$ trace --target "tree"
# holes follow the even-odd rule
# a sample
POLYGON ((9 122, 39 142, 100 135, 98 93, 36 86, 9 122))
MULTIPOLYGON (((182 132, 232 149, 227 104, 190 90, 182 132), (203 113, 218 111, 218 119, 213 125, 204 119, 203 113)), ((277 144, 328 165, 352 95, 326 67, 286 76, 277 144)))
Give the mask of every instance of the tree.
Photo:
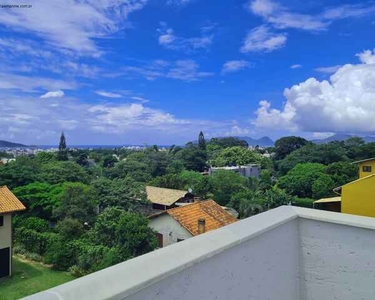
POLYGON ((230 200, 232 195, 236 193, 247 189, 247 179, 239 174, 229 171, 220 170, 213 173, 211 177, 213 193, 213 197, 215 201, 221 205, 226 205, 230 200))
POLYGON ((65 132, 62 132, 60 138, 59 147, 58 156, 58 160, 63 161, 67 161, 68 159, 68 153, 67 149, 66 140, 64 133, 65 132))
POLYGON ((312 188, 312 198, 317 199, 333 196, 334 195, 333 190, 336 186, 335 187, 335 183, 329 175, 325 174, 321 174, 313 183, 312 188))
POLYGON ((116 228, 116 240, 121 252, 125 256, 128 252, 132 258, 133 257, 144 254, 153 250, 157 247, 157 241, 155 232, 150 228, 148 227, 149 219, 141 215, 127 212, 122 212, 124 213, 120 216, 118 224, 116 228))
POLYGON ((266 208, 265 201, 261 196, 259 192, 256 192, 248 190, 242 190, 232 195, 230 202, 229 201, 228 206, 236 210, 239 214, 240 219, 246 218, 259 213, 263 212, 266 208))
POLYGON ((278 171, 280 175, 284 175, 290 170, 294 168, 297 164, 304 163, 318 163, 328 165, 335 162, 344 161, 348 161, 346 149, 340 143, 332 142, 324 145, 309 144, 295 151, 290 154, 284 159, 277 162, 278 171))
POLYGON ((310 142, 303 138, 294 136, 290 136, 288 137, 284 137, 280 139, 275 142, 275 150, 274 148, 275 154, 275 160, 279 160, 283 159, 288 155, 294 151, 299 149, 306 145, 310 144, 310 142))
POLYGON ((7 185, 11 189, 19 186, 23 186, 28 184, 39 180, 40 172, 40 164, 35 160, 29 157, 25 156, 17 157, 16 161, 12 161, 5 165, 0 165, 0 186, 7 185))
POLYGON ((76 219, 83 223, 87 222, 92 225, 95 219, 96 215, 96 210, 97 202, 96 194, 93 188, 82 183, 68 183, 63 186, 64 189, 60 197, 60 203, 58 207, 54 209, 53 213, 58 219, 62 220, 66 218, 76 219))
POLYGON ((59 162, 47 163, 41 167, 40 177, 41 181, 46 182, 52 184, 56 184, 68 182, 78 182, 89 183, 89 177, 85 169, 76 163, 69 161, 61 161, 59 162))
POLYGON ((209 143, 210 144, 212 145, 216 145, 222 148, 236 147, 237 146, 247 148, 250 146, 248 144, 245 140, 241 140, 237 138, 233 137, 225 137, 221 138, 212 138, 209 143))
POLYGON ((118 161, 118 159, 112 155, 108 154, 110 155, 106 155, 103 159, 103 163, 102 164, 104 168, 113 168, 118 161))
POLYGON ((204 151, 200 150, 197 146, 191 143, 188 143, 185 148, 179 151, 175 154, 175 158, 180 160, 183 161, 184 165, 187 170, 197 171, 200 172, 204 171, 207 166, 207 155, 206 151, 204 151))
POLYGON ((203 132, 202 131, 199 133, 198 144, 198 148, 203 151, 206 151, 206 143, 203 132))
POLYGON ((63 239, 70 240, 72 240, 80 238, 84 233, 85 229, 84 230, 84 225, 79 221, 75 219, 67 218, 60 221, 58 222, 55 229, 63 239))
POLYGON ((326 166, 316 163, 307 163, 303 164, 299 164, 291 170, 284 176, 279 179, 278 186, 283 189, 289 194, 303 198, 311 198, 313 195, 313 185, 316 180, 326 173, 326 166))
POLYGON ((27 185, 16 188, 13 191, 14 193, 28 209, 25 213, 26 215, 30 215, 45 219, 51 221, 53 220, 52 215, 52 210, 58 206, 60 202, 60 194, 62 193, 63 189, 61 185, 53 185, 46 183, 35 182, 27 185))
POLYGON ((216 158, 216 159, 211 162, 213 166, 217 167, 232 166, 239 166, 246 165, 252 163, 260 163, 261 159, 260 155, 246 148, 237 146, 236 147, 232 147, 222 150, 220 154, 216 158))
POLYGON ((180 175, 180 177, 184 183, 184 190, 187 190, 191 189, 193 194, 203 199, 207 198, 208 192, 209 194, 212 190, 212 184, 211 179, 209 176, 205 176, 197 172, 193 171, 183 171, 180 175))
POLYGON ((100 209, 102 209, 113 206, 121 207, 122 209, 134 211, 140 204, 146 203, 147 199, 144 184, 137 182, 129 176, 124 179, 115 179, 113 180, 101 178, 92 182, 92 185, 99 200, 99 205, 100 209))

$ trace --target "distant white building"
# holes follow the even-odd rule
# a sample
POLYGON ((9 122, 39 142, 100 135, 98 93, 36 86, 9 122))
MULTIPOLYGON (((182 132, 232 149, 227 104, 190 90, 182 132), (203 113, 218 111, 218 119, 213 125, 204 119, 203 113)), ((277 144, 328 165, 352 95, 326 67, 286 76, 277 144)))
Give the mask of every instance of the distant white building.
POLYGON ((248 164, 250 165, 240 166, 236 166, 216 167, 211 167, 209 170, 209 175, 211 175, 215 172, 219 170, 223 170, 232 171, 241 175, 248 178, 255 178, 260 179, 260 166, 255 164, 248 164))

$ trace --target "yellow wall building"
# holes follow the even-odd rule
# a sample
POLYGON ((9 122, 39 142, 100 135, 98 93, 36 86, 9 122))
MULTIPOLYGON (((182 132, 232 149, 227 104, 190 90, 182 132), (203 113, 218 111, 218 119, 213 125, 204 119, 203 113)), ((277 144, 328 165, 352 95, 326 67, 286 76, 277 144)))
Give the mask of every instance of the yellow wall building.
POLYGON ((349 183, 339 188, 335 189, 336 192, 341 193, 341 200, 337 197, 329 199, 321 199, 314 202, 314 207, 332 211, 339 211, 331 208, 333 207, 340 209, 342 213, 352 214, 373 217, 375 217, 375 158, 372 158, 356 162, 355 163, 359 164, 359 179, 349 183))

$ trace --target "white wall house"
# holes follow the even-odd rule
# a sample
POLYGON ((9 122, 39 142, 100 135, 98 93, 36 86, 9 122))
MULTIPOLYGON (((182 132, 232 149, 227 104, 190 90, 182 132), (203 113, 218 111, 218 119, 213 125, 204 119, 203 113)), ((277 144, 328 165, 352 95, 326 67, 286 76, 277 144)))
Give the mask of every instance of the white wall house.
POLYGON ((18 211, 26 209, 23 205, 14 195, 7 187, 3 186, 4 187, 0 187, 0 278, 10 276, 12 273, 12 213, 18 211))
POLYGON ((205 201, 198 201, 194 203, 170 209, 161 213, 156 214, 149 217, 150 221, 149 226, 158 233, 158 244, 159 248, 167 246, 187 239, 200 234, 226 226, 237 221, 235 217, 234 217, 214 201, 212 200, 207 200, 205 201))

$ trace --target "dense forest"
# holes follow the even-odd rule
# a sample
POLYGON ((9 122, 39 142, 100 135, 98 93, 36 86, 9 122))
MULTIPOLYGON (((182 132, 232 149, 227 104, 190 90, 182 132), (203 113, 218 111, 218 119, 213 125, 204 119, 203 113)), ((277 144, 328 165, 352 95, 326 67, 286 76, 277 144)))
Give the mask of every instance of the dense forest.
MULTIPOLYGON (((15 251, 33 260, 45 262, 60 270, 68 270, 77 277, 154 250, 157 245, 155 234, 148 226, 148 219, 138 212, 138 207, 148 203, 144 186, 149 185, 175 189, 192 190, 195 195, 205 199, 213 199, 221 205, 232 207, 238 211, 241 219, 269 209, 288 204, 311 207, 314 199, 333 196, 333 189, 357 178, 358 171, 354 161, 375 156, 375 143, 365 144, 361 138, 351 138, 346 141, 317 145, 299 137, 284 137, 275 142, 275 147, 264 149, 257 147, 251 151, 246 142, 232 137, 206 140, 201 132, 197 143, 187 143, 184 147, 174 146, 162 151, 155 146, 139 151, 120 149, 77 150, 68 148, 63 135, 58 152, 42 152, 32 156, 20 156, 14 161, 0 166, 0 186, 7 185, 28 209, 14 217, 15 251), (203 174, 209 166, 223 166, 243 165, 253 163, 261 165, 261 179, 248 179, 230 171, 218 171, 209 176, 203 174)), ((6 156, 0 152, 0 157, 6 156)))

